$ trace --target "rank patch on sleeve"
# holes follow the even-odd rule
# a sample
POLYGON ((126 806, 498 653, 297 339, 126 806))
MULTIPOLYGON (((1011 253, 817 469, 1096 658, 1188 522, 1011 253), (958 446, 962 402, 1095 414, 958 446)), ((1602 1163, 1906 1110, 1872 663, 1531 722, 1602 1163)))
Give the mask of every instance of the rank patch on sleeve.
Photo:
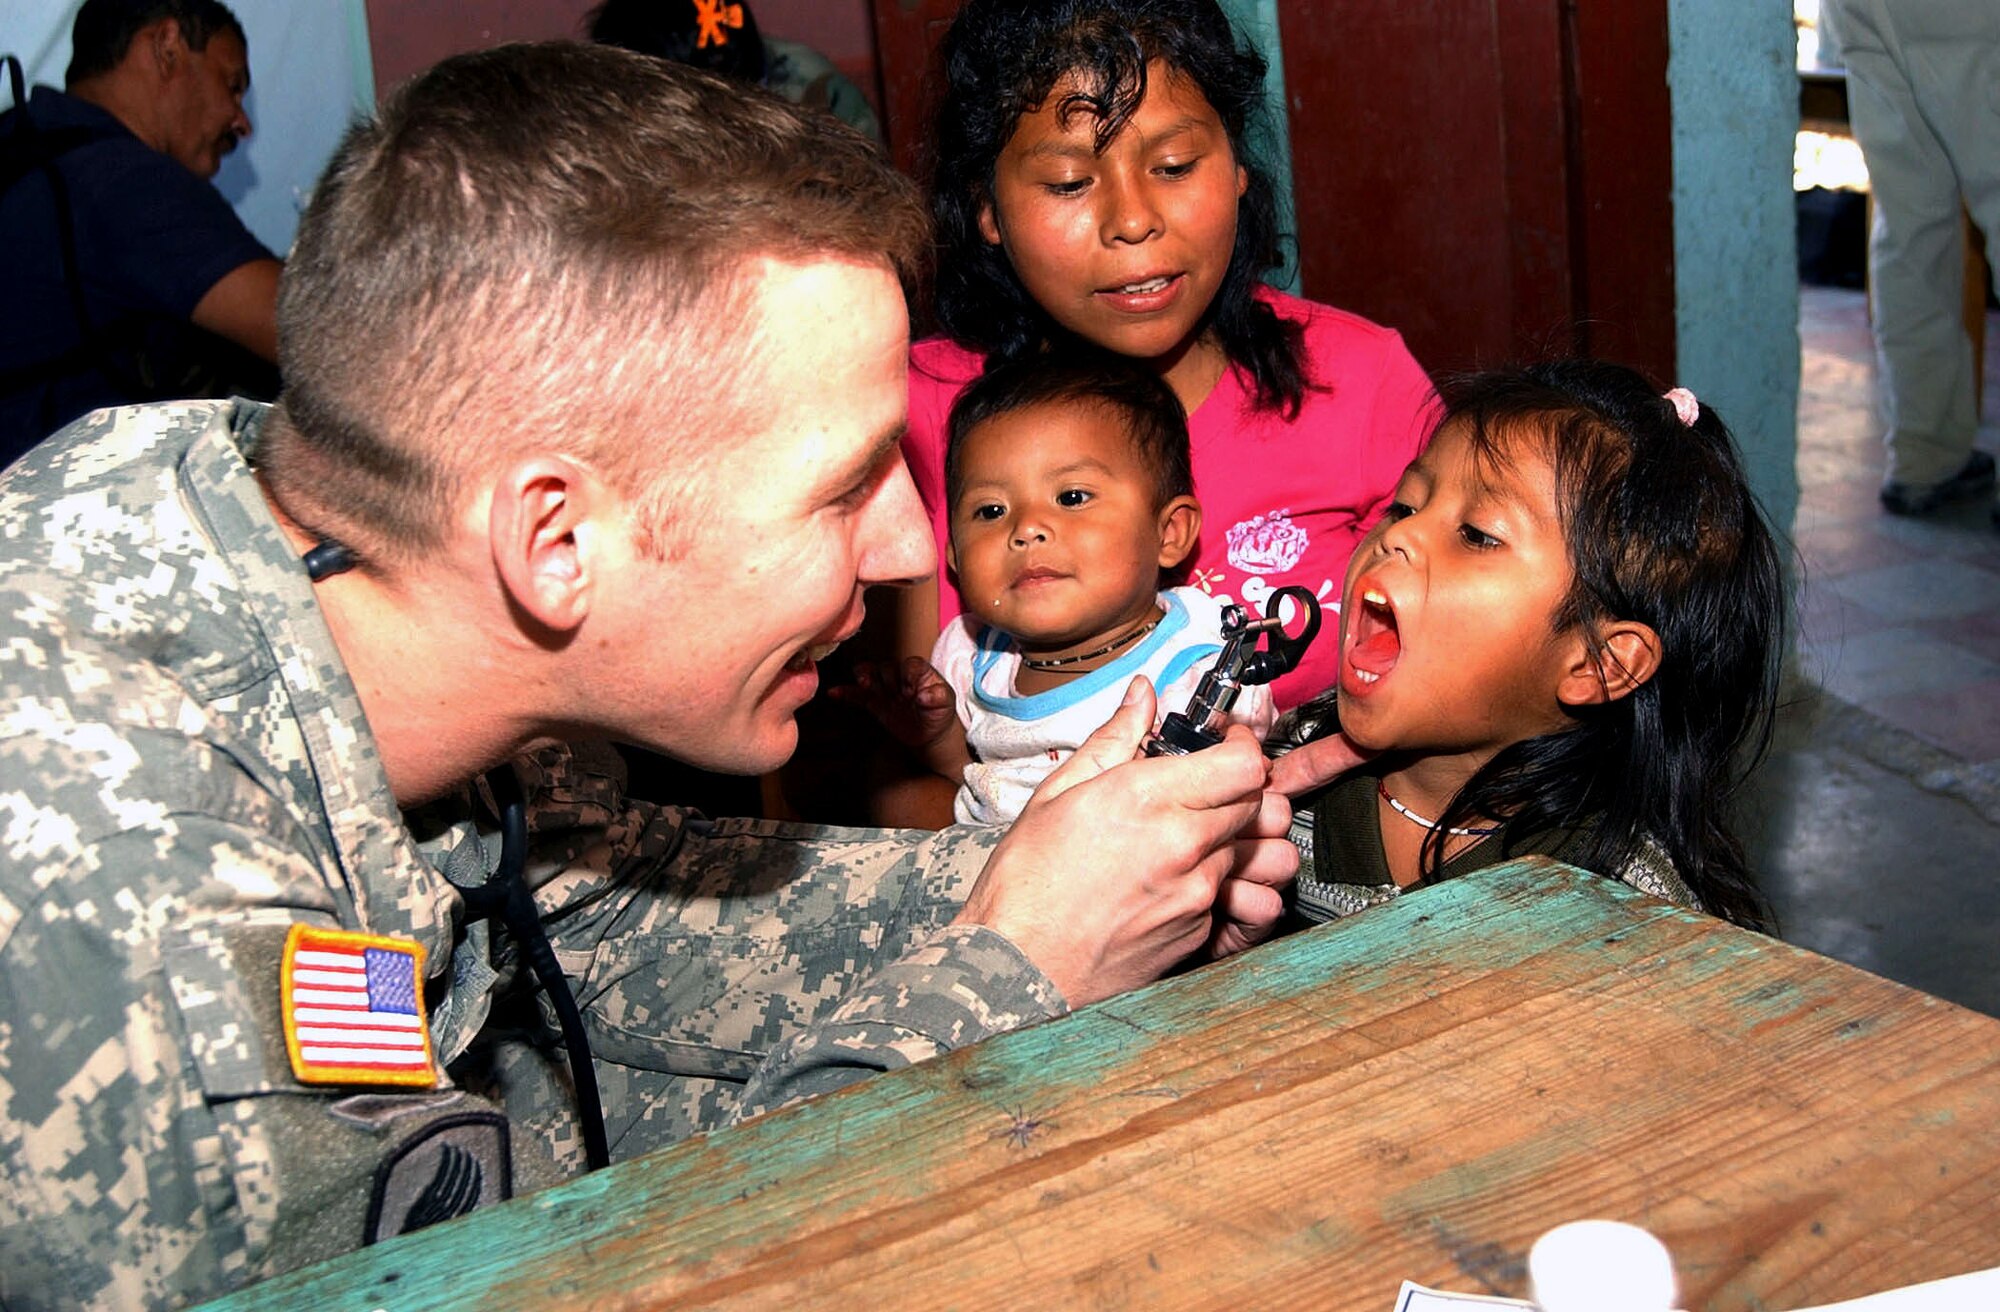
POLYGON ((281 998, 284 1033, 293 1072, 301 1083, 320 1084, 434 1086, 436 1078, 421 987, 424 948, 415 941, 293 924, 285 941, 281 974, 281 998))

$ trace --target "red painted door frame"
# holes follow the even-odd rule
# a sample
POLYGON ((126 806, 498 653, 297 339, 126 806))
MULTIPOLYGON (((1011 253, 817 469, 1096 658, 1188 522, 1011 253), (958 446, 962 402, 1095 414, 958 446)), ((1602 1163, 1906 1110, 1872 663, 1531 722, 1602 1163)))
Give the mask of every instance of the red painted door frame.
POLYGON ((1590 352, 1672 378, 1675 352, 1672 235, 1671 112, 1667 80, 1667 0, 1580 4, 1572 0, 1397 0, 1280 0, 1303 289, 1308 294, 1402 329, 1419 359, 1435 371, 1456 370, 1555 354, 1590 352))
POLYGON ((928 130, 940 77, 937 56, 938 43, 963 0, 873 0, 877 54, 883 94, 882 119, 886 141, 896 165, 913 176, 927 179, 931 161, 927 152, 928 130))

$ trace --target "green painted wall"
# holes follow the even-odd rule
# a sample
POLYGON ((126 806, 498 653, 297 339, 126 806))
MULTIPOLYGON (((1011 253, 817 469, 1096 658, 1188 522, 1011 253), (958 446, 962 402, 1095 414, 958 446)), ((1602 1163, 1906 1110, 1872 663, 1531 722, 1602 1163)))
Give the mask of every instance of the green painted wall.
MULTIPOLYGON (((1266 104, 1271 108, 1263 122, 1251 125, 1251 150, 1265 163, 1278 196, 1280 231, 1289 235, 1295 230, 1292 179, 1281 42, 1276 0, 1219 0, 1235 27, 1257 45, 1268 63, 1266 104)), ((1282 271, 1268 279, 1276 287, 1295 292, 1299 289, 1296 250, 1288 247, 1288 259, 1282 271)))
POLYGON ((1796 431, 1800 362, 1795 209, 1791 184, 1794 135, 1798 124, 1795 35, 1788 6, 1773 0, 1669 0, 1673 126, 1677 340, 1681 382, 1719 411, 1744 448, 1752 482, 1777 527, 1788 532, 1797 508, 1796 431))

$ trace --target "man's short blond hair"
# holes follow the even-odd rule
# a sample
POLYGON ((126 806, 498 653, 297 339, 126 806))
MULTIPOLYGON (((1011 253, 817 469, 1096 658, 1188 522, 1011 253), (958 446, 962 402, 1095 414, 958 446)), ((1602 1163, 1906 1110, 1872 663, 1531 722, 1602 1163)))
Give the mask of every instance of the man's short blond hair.
POLYGON ((663 512, 691 471, 756 420, 765 374, 757 359, 750 271, 763 259, 845 258, 883 265, 912 285, 929 236, 917 191, 860 135, 832 118, 687 68, 604 46, 549 43, 507 46, 447 60, 395 91, 376 119, 351 128, 313 194, 281 281, 278 314, 283 391, 257 462, 278 501, 314 529, 338 531, 367 556, 411 555, 438 543, 468 474, 529 450, 566 453, 663 512))

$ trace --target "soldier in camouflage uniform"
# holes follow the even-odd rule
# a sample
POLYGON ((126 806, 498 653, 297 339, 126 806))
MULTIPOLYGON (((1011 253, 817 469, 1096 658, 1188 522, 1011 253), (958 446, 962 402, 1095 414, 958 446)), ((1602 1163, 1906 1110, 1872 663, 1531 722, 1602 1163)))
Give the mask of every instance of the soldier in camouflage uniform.
POLYGON ((768 770, 790 751, 817 657, 860 624, 862 587, 926 572, 929 536, 898 453, 907 330, 898 282, 926 238, 919 202, 858 136, 704 76, 601 47, 509 47, 440 64, 348 136, 306 213, 279 303, 287 391, 276 405, 204 401, 98 412, 55 437, 0 479, 0 1305, 174 1307, 521 1193, 582 1170, 578 1104, 550 1010, 506 927, 471 914, 467 894, 502 863, 488 770, 506 764, 528 804, 527 885, 584 1016, 614 1159, 1155 979, 1192 951, 1231 952, 1269 931, 1294 862, 1261 756, 1247 735, 1183 760, 1131 760, 1153 710, 1143 689, 1008 830, 901 833, 720 820, 626 801, 609 751, 565 744, 622 736, 709 768, 768 770), (309 1046, 314 943, 366 958, 366 1016, 410 1025, 331 1073, 309 1046))
POLYGON ((844 75, 828 57, 803 43, 766 36, 763 40, 765 56, 764 86, 793 103, 833 114, 873 139, 881 140, 881 129, 874 109, 858 86, 844 75))

